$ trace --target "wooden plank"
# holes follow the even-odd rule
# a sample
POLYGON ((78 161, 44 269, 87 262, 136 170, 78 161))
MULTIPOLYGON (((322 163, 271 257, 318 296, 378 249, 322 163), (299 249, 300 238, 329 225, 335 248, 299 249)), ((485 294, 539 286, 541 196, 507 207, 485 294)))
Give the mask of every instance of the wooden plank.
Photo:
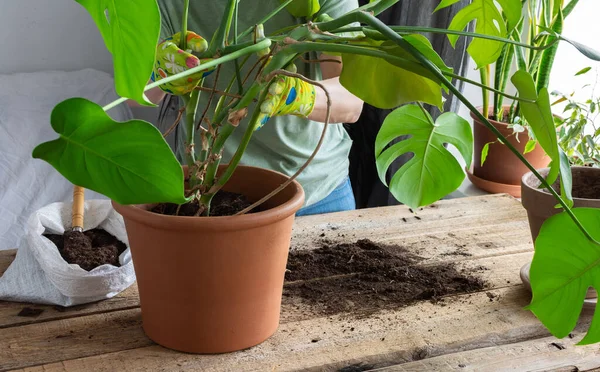
MULTIPOLYGON (((463 261, 460 265, 481 265, 491 267, 483 273, 496 289, 488 291, 494 295, 491 300, 486 292, 447 297, 443 305, 424 302, 400 309, 388 309, 364 319, 354 319, 346 314, 324 317, 318 315, 297 299, 285 300, 282 311, 283 315, 280 330, 271 340, 251 350, 218 358, 189 357, 185 363, 197 362, 196 368, 213 365, 210 361, 217 360, 215 366, 242 363, 258 358, 260 368, 286 360, 289 368, 294 365, 309 367, 325 364, 329 359, 337 369, 349 363, 349 359, 375 363, 410 360, 413 353, 443 354, 446 349, 453 350, 459 346, 481 347, 483 342, 512 342, 535 336, 545 336, 547 332, 529 312, 522 310, 531 296, 521 285, 512 285, 518 282, 518 267, 531 258, 531 252, 503 257, 488 257, 477 260, 463 261), (511 287, 505 288, 509 280, 511 287)), ((151 341, 143 335, 139 309, 133 309, 0 329, 0 370, 25 367, 115 352, 152 345, 151 341)), ((140 360, 147 357, 145 348, 140 354, 124 354, 123 363, 132 360, 151 370, 155 367, 140 360)), ((167 358, 176 365, 182 356, 177 352, 167 358)), ((111 364, 111 369, 120 370, 121 366, 111 364)), ((153 354, 158 349, 150 349, 153 354)))
MULTIPOLYGON (((441 201, 432 207, 417 212, 421 220, 416 219, 408 209, 402 206, 370 209, 317 216, 302 217, 297 219, 292 240, 292 249, 310 249, 318 246, 321 234, 337 242, 349 242, 361 238, 369 238, 378 241, 402 245, 426 259, 422 264, 430 264, 442 261, 453 261, 474 260, 484 257, 495 257, 509 254, 530 252, 532 247, 524 211, 520 204, 510 196, 490 196, 460 199, 460 203, 456 200, 441 201), (407 218, 407 222, 398 223, 403 218, 407 218)), ((68 318, 76 316, 134 308, 139 306, 137 287, 134 285, 114 298, 96 303, 67 308, 4 302, 0 302, 0 328, 68 318), (31 308, 43 311, 35 316, 22 317, 18 315, 25 308, 31 308)), ((9 265, 11 254, 0 250, 0 271, 9 265)))
POLYGON ((538 371, 560 370, 581 371, 587 371, 600 367, 600 348, 596 345, 577 346, 576 343, 583 339, 583 334, 572 334, 573 338, 558 339, 554 337, 548 337, 512 344, 465 351, 398 365, 380 368, 376 370, 380 372, 405 371, 515 371, 519 370, 538 371))
MULTIPOLYGON (((264 343, 248 350, 223 355, 196 355, 174 352, 155 345, 105 354, 107 348, 128 348, 132 346, 133 329, 121 334, 113 329, 114 320, 103 324, 103 339, 95 339, 94 345, 88 344, 84 352, 89 354, 93 345, 96 356, 83 357, 80 346, 73 351, 67 343, 61 349, 55 349, 51 342, 45 342, 51 350, 36 350, 35 354, 23 354, 14 346, 8 355, 4 344, 0 349, 0 360, 10 368, 32 366, 36 363, 55 361, 28 370, 35 371, 62 370, 76 371, 101 370, 174 370, 233 371, 241 370, 282 371, 302 370, 315 371, 337 371, 345 367, 360 365, 378 368, 462 351, 513 343, 549 336, 547 331, 532 314, 522 309, 529 299, 529 295, 521 286, 492 291, 500 300, 490 302, 486 293, 458 296, 444 307, 426 302, 402 309, 387 311, 368 318, 355 319, 344 316, 310 319, 282 324, 278 332, 264 343)), ((587 311, 582 318, 579 330, 589 327, 591 314, 587 311)), ((79 328, 84 329, 84 318, 97 318, 97 315, 70 320, 79 328)), ((110 314, 133 318, 137 309, 110 314)), ((55 332, 47 328, 45 337, 34 338, 40 345, 55 332)), ((87 333, 94 332, 92 321, 86 321, 87 333)), ((73 337, 86 341, 78 333, 73 337)))

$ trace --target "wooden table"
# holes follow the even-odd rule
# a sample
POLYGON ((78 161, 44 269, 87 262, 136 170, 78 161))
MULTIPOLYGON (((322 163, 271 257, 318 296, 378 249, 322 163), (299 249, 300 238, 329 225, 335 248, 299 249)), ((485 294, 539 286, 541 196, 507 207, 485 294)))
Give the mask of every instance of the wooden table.
MULTIPOLYGON (((465 370, 546 370, 550 369, 583 370, 600 367, 600 346, 575 346, 589 325, 592 316, 585 312, 571 338, 560 340, 554 339, 535 317, 523 308, 530 301, 530 294, 521 283, 518 270, 532 258, 532 245, 525 213, 519 202, 507 196, 497 195, 443 201, 417 212, 419 220, 405 207, 391 207, 298 218, 295 226, 292 246, 314 245, 315 237, 323 232, 328 236, 350 240, 367 237, 374 240, 403 244, 426 259, 423 264, 452 260, 460 267, 487 267, 482 275, 493 287, 478 293, 451 296, 444 301, 446 306, 424 302, 403 308, 388 310, 363 319, 350 319, 348 315, 316 316, 304 311, 299 299, 284 298, 280 328, 274 336, 259 346, 240 352, 218 355, 194 355, 176 352, 157 346, 142 331, 137 289, 134 285, 113 299, 67 309, 16 303, 0 302, 0 370, 55 371, 69 370, 86 371, 164 370, 245 371, 249 370, 270 371, 299 370, 326 371, 358 371, 376 369, 382 371, 465 370), (41 310, 39 314, 27 317, 18 315, 26 307, 41 310), (456 250, 458 243, 472 256, 447 254, 456 250)), ((15 251, 0 251, 0 275, 14 258, 15 251)))

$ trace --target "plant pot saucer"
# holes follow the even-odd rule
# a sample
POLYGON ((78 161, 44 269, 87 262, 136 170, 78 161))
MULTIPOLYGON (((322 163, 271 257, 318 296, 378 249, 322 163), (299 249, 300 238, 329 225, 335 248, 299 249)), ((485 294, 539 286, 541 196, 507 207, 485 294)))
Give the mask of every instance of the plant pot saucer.
MULTIPOLYGON (((531 261, 522 267, 520 271, 520 276, 523 283, 527 290, 531 292, 531 288, 529 274, 531 263, 531 261)), ((590 289, 588 292, 586 297, 584 301, 583 308, 591 308, 591 309, 595 308, 597 301, 597 295, 594 289, 590 289)))
POLYGON ((477 187, 485 191, 495 194, 501 194, 503 193, 508 194, 516 198, 521 198, 521 185, 504 184, 486 180, 478 177, 474 175, 471 169, 465 168, 468 177, 471 182, 477 187))

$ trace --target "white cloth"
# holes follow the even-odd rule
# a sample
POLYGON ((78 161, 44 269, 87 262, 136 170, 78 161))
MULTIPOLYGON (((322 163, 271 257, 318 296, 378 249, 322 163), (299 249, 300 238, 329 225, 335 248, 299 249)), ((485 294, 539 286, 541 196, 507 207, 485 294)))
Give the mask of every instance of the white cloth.
MULTIPOLYGON (((34 147, 41 143, 59 137, 50 126, 50 115, 54 106, 65 99, 73 97, 83 97, 101 105, 106 104, 117 98, 113 85, 113 78, 107 73, 90 69, 70 72, 50 71, 4 75, 0 74, 0 249, 13 249, 20 246, 28 216, 38 209, 53 202, 70 202, 72 198, 72 185, 68 181, 46 162, 32 158, 31 154, 34 147)), ((131 110, 123 103, 107 112, 114 120, 125 121, 132 118, 131 110)), ((107 199, 102 195, 86 190, 86 199, 107 199)))
MULTIPOLYGON (((89 272, 74 264, 68 264, 61 256, 56 246, 41 234, 62 234, 71 227, 71 211, 72 203, 53 203, 34 212, 28 220, 26 227, 27 233, 18 250, 14 261, 0 278, 0 300, 69 306, 92 302, 112 297, 130 286, 135 280, 135 275, 129 247, 119 257, 120 267, 106 264, 95 268, 89 272)), ((100 227, 129 246, 122 217, 113 209, 109 200, 87 200, 85 204, 84 230, 100 227)))

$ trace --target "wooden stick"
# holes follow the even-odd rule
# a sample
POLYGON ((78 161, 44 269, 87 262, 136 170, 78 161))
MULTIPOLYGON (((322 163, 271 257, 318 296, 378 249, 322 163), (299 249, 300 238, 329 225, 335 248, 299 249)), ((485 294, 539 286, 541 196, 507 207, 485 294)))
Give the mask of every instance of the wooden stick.
POLYGON ((74 186, 73 193, 72 219, 72 230, 82 232, 84 224, 84 188, 79 186, 74 186))

